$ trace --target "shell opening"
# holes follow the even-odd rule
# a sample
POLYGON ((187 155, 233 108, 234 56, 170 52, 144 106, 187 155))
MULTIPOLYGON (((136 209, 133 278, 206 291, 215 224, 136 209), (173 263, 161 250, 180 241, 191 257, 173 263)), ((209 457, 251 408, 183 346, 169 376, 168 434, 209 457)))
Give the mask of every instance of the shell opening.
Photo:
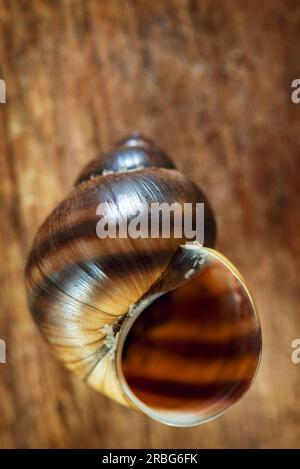
POLYGON ((261 334, 259 322, 251 296, 238 273, 226 259, 214 251, 203 248, 205 260, 194 275, 177 288, 163 294, 155 294, 145 302, 136 315, 126 320, 122 331, 117 349, 117 370, 124 393, 134 406, 153 418, 169 425, 182 426, 193 426, 209 420, 222 413, 242 396, 249 388, 255 376, 258 367, 261 349, 261 334))

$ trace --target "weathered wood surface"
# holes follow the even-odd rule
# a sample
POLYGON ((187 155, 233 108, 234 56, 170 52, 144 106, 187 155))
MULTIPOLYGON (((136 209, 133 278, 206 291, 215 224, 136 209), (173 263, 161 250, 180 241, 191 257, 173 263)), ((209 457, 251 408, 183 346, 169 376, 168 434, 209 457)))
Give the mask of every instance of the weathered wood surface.
POLYGON ((7 343, 7 364, 0 364, 0 447, 171 447, 300 447, 300 366, 291 362, 291 341, 300 336, 299 304, 300 300, 300 225, 299 208, 300 106, 291 103, 291 80, 300 77, 300 3, 296 1, 159 1, 0 1, 0 75, 7 83, 7 103, 0 105, 0 336, 7 343), (118 405, 99 395, 65 371, 52 357, 40 337, 27 310, 23 282, 23 270, 28 250, 37 226, 65 194, 86 162, 132 130, 139 130, 153 138, 172 156, 178 167, 204 188, 216 212, 219 229, 218 246, 244 273, 255 296, 262 320, 264 347, 261 366, 256 382, 247 396, 222 417, 206 425, 190 429, 179 429, 163 426, 118 405))

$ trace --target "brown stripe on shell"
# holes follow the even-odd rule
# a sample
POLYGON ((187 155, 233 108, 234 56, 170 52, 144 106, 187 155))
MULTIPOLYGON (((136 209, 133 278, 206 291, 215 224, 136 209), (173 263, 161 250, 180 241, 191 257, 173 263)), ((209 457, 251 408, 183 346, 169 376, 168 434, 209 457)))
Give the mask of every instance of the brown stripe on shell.
POLYGON ((161 420, 171 422, 177 415, 190 414, 193 416, 192 422, 198 421, 198 423, 209 420, 213 417, 221 413, 234 403, 246 392, 249 387, 249 383, 247 380, 243 381, 226 382, 220 385, 205 384, 197 386, 189 386, 185 387, 179 382, 179 386, 175 386, 170 388, 169 384, 162 381, 145 381, 133 378, 131 382, 132 386, 139 386, 140 391, 139 396, 142 402, 151 402, 153 407, 157 409, 156 418, 161 414, 161 420), (157 394, 157 389, 161 389, 161 394, 157 394), (188 395, 188 398, 183 397, 188 395), (168 415, 169 411, 170 417, 168 415))
MULTIPOLYGON (((154 279, 162 271, 165 265, 172 256, 175 249, 161 249, 159 245, 152 252, 140 250, 139 252, 133 250, 126 253, 122 252, 117 252, 111 255, 105 254, 94 257, 97 252, 99 245, 99 240, 90 240, 91 253, 86 255, 78 250, 77 253, 71 245, 65 249, 57 250, 55 258, 42 259, 33 257, 28 264, 26 270, 27 285, 31 290, 31 295, 35 297, 35 290, 40 288, 44 280, 50 280, 62 282, 64 278, 70 277, 71 273, 77 269, 84 273, 89 278, 91 282, 97 282, 102 277, 109 276, 112 282, 122 279, 139 272, 143 269, 143 264, 150 265, 154 273, 154 279), (92 249, 94 243, 96 245, 95 249, 92 249)), ((152 285, 150 280, 149 285, 152 285)))
POLYGON ((168 397, 173 397, 179 400, 186 401, 194 400, 202 402, 201 401, 205 400, 204 404, 215 396, 221 399, 226 399, 226 395, 230 393, 232 389, 236 392, 238 388, 245 389, 248 384, 248 380, 235 380, 226 382, 204 383, 185 383, 181 381, 174 381, 170 382, 164 378, 158 379, 153 377, 149 378, 144 378, 129 372, 127 378, 130 385, 141 392, 152 393, 153 395, 157 395, 159 389, 159 395, 162 401, 167 404, 168 397))
MULTIPOLYGON (((260 336, 259 331, 255 330, 251 333, 243 334, 223 342, 213 341, 208 342, 196 340, 187 336, 184 340, 164 337, 163 340, 154 339, 147 337, 147 335, 136 340, 135 345, 135 353, 140 354, 145 353, 145 349, 153 349, 160 356, 164 356, 164 359, 169 356, 179 359, 184 356, 187 361, 210 361, 221 356, 225 360, 229 360, 238 356, 245 356, 252 352, 256 355, 258 347, 252 347, 255 343, 259 344, 260 336)), ((178 329, 182 325, 178 324, 178 329)))

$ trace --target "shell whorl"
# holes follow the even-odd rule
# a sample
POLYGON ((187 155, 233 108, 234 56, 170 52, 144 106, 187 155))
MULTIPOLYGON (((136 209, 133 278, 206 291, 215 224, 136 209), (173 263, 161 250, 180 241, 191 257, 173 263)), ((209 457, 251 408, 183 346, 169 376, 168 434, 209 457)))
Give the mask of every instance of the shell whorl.
POLYGON ((87 165, 82 171, 76 181, 76 185, 96 176, 136 170, 151 167, 174 169, 176 168, 170 158, 150 140, 137 133, 135 133, 118 142, 111 151, 96 158, 87 165))

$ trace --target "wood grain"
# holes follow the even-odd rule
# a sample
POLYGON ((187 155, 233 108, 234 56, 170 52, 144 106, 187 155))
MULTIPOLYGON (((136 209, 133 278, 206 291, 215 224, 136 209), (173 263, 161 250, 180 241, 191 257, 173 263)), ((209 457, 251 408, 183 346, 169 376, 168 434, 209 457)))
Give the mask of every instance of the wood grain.
POLYGON ((291 103, 291 81, 300 77, 299 45, 300 37, 300 3, 295 0, 204 1, 167 0, 159 1, 46 1, 0 0, 0 75, 7 83, 7 103, 0 106, 0 336, 7 344, 7 364, 0 364, 0 446, 9 448, 154 447, 300 447, 300 366, 291 362, 291 341, 300 336, 300 247, 299 186, 300 133, 299 128, 300 106, 291 103), (67 192, 84 165, 98 153, 133 130, 138 130, 152 138, 170 154, 178 167, 204 189, 216 212, 219 230, 218 248, 233 261, 246 277, 256 299, 261 316, 263 332, 263 358, 257 379, 249 393, 224 416, 206 425, 190 429, 168 428, 122 407, 97 394, 68 373, 51 355, 38 334, 27 309, 23 280, 23 270, 30 245, 38 225, 67 192))

